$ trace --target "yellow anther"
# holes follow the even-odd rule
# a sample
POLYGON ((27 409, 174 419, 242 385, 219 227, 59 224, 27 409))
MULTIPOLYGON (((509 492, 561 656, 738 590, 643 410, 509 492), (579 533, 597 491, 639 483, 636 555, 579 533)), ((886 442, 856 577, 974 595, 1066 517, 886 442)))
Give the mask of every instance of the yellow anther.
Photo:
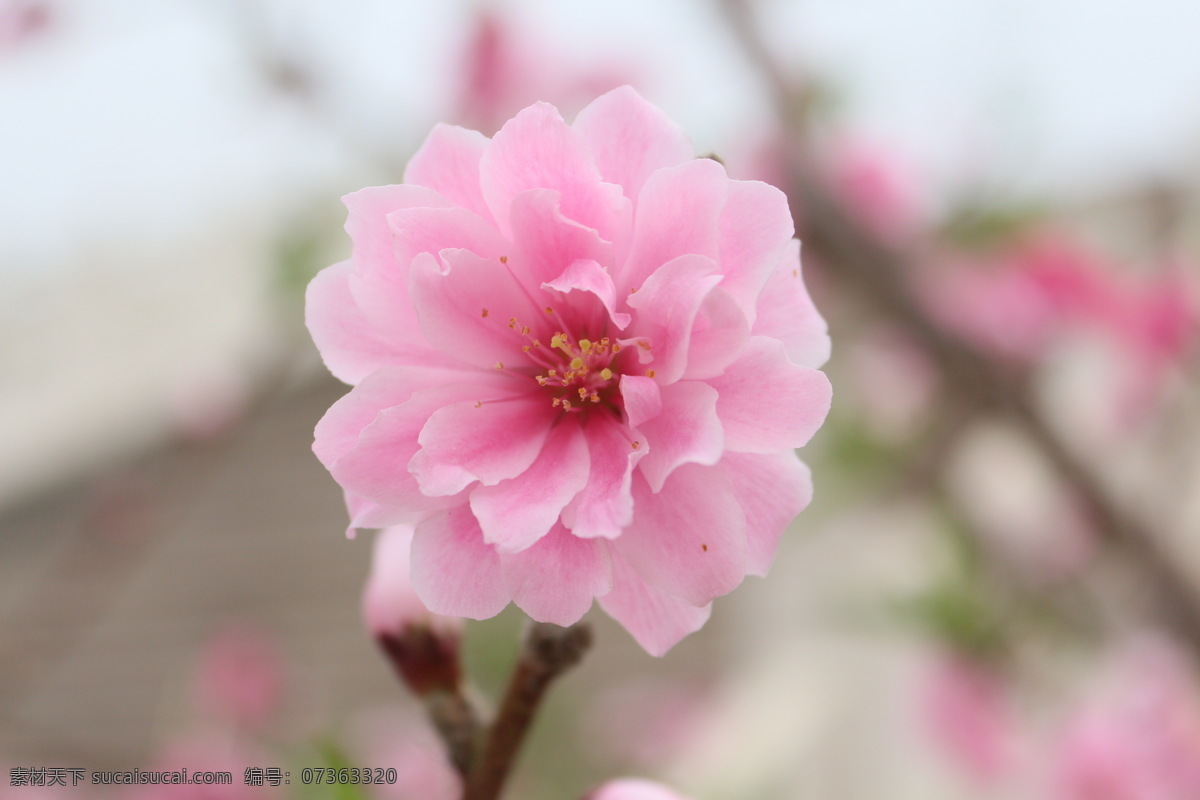
POLYGON ((481 408, 482 406, 482 401, 477 401, 475 405, 475 408, 481 408))
POLYGON ((601 377, 606 381, 611 379, 613 375, 612 370, 608 368, 603 368, 600 373, 601 377))
POLYGON ((551 345, 552 348, 558 348, 562 347, 564 343, 564 339, 561 333, 556 333, 552 336, 551 345))
POLYGON ((646 350, 650 350, 651 346, 649 342, 643 339, 637 342, 638 346, 646 350))
POLYGON ((554 407, 558 407, 562 402, 561 398, 554 398, 552 402, 552 406, 554 407))
POLYGON ((646 375, 651 378, 655 377, 655 370, 651 369, 647 371, 646 375))
POLYGON ((555 376, 557 373, 555 369, 551 368, 552 369, 548 369, 548 373, 546 373, 550 376, 555 376))
POLYGON ((640 446, 640 442, 638 441, 633 441, 631 444, 632 449, 637 450, 640 446))
POLYGON ((488 309, 484 308, 481 311, 481 317, 485 318, 487 317, 489 313, 488 309))
POLYGON ((534 379, 542 386, 545 386, 547 382, 547 378, 545 376, 539 375, 534 379))
POLYGON ((531 348, 529 345, 523 345, 522 348, 523 352, 529 352, 531 348))
POLYGON ((586 354, 592 350, 593 343, 587 339, 579 339, 579 346, 581 351, 586 354))
POLYGON ((550 307, 547 307, 544 309, 546 314, 553 314, 554 310, 550 307))
POLYGON ((540 348, 541 346, 540 340, 536 339, 534 339, 531 346, 534 348, 540 348))
POLYGON ((501 256, 499 260, 503 264, 507 264, 508 258, 506 255, 505 256, 501 256))
POLYGON ((592 392, 589 397, 590 401, 593 403, 598 403, 600 400, 599 396, 596 392, 592 392))
POLYGON ((577 357, 570 362, 571 369, 580 370, 583 366, 583 362, 581 358, 577 357))
POLYGON ((564 410, 570 410, 572 406, 569 399, 563 398, 562 403, 564 410))
POLYGON ((528 336, 531 331, 531 329, 527 326, 522 326, 521 332, 522 334, 528 336))
POLYGON ((612 348, 612 352, 615 354, 621 351, 621 344, 613 344, 612 348))
POLYGON ((499 370, 503 370, 504 366, 502 362, 497 362, 494 367, 495 369, 499 370))
POLYGON ((586 399, 588 395, 587 389, 583 387, 579 387, 577 391, 581 399, 586 399))

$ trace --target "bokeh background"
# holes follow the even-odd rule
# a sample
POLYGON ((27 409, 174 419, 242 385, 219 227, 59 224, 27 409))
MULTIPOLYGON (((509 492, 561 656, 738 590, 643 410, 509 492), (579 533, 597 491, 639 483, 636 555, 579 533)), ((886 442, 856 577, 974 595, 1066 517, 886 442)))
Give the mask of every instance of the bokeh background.
MULTIPOLYGON (((433 122, 448 120, 492 132, 519 107, 544 98, 571 115, 599 93, 628 82, 686 127, 700 154, 717 154, 735 177, 765 179, 788 189, 796 208, 808 282, 833 331, 834 412, 804 455, 816 474, 817 497, 786 537, 772 574, 717 602, 712 623, 657 661, 597 613, 598 647, 556 690, 520 767, 516 798, 569 798, 618 773, 658 777, 699 800, 923 798, 1182 800, 1200 797, 1200 627, 1200 455, 1200 7, 1186 0, 919 0, 604 3, 261 0, 0 0, 0 766, 0 797, 34 795, 9 783, 8 767, 148 768, 161 764, 240 771, 247 766, 404 765, 392 798, 450 798, 436 745, 362 627, 357 606, 370 555, 369 535, 347 542, 340 492, 309 451, 313 424, 344 388, 326 374, 302 326, 304 283, 348 251, 339 196, 365 185, 395 182, 433 122)), ((512 661, 521 620, 514 612, 467 628, 468 664, 483 694, 495 693, 512 661)), ((302 795, 270 787, 243 790, 256 797, 302 795)), ((79 789, 64 796, 128 797, 79 789)))

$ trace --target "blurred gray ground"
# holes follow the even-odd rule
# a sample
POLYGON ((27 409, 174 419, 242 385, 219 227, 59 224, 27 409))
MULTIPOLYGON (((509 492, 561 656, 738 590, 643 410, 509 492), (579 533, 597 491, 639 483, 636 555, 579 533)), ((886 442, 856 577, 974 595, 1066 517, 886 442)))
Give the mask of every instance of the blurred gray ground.
POLYGON ((358 621, 358 596, 369 558, 369 540, 347 543, 340 534, 346 524, 339 491, 309 450, 313 424, 344 389, 328 379, 261 401, 253 412, 217 440, 176 444, 115 467, 96 480, 57 489, 0 517, 0 757, 10 762, 112 769, 147 765, 159 745, 187 718, 190 684, 203 643, 229 623, 250 623, 278 638, 291 673, 289 692, 306 698, 303 712, 293 707, 288 729, 322 725, 326 710, 352 708, 397 695, 397 689, 358 621))

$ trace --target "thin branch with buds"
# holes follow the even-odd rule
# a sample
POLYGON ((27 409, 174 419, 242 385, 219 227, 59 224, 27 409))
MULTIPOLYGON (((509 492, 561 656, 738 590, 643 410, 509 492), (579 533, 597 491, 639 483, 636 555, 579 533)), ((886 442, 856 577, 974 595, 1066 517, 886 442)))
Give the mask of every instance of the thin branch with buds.
POLYGON ((950 389, 969 403, 974 413, 992 412, 1016 424, 1078 496, 1102 538, 1129 554, 1155 593, 1160 614, 1177 635, 1200 654, 1200 598, 1191 580, 1153 532, 1119 506, 1088 466, 1046 422, 1030 401, 1026 386, 997 361, 947 333, 924 312, 902 276, 915 273, 906 257, 882 244, 844 212, 811 169, 800 145, 805 139, 809 93, 792 83, 761 37, 747 0, 720 0, 734 32, 753 64, 760 70, 776 102, 778 115, 792 146, 787 153, 790 191, 804 212, 795 216, 796 227, 806 247, 836 266, 831 275, 856 296, 904 327, 938 364, 950 389))

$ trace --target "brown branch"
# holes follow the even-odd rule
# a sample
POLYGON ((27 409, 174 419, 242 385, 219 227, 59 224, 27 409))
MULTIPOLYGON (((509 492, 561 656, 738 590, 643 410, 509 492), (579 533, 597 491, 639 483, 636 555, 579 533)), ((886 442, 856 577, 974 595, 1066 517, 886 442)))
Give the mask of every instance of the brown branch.
POLYGON ((591 629, 585 622, 566 628, 544 623, 533 623, 529 629, 519 658, 497 716, 489 730, 482 753, 467 779, 463 800, 497 800, 501 792, 540 704, 551 683, 566 670, 580 661, 592 641, 591 629))
MULTIPOLYGON (((817 252, 837 268, 832 275, 847 288, 904 327, 937 362, 949 387, 978 410, 996 413, 1017 424, 1082 501, 1095 527, 1105 540, 1127 552, 1153 588, 1162 618, 1184 640, 1200 653, 1200 598, 1187 574, 1149 529, 1118 506, 1093 473, 1031 405, 1024 383, 1006 370, 1002 364, 947 333, 931 320, 917 301, 903 276, 916 273, 904 256, 882 245, 839 207, 813 173, 798 145, 788 153, 790 186, 802 212, 795 215, 796 226, 808 250, 817 252)), ((757 31, 747 0, 721 0, 733 30, 754 64, 759 66, 779 106, 779 115, 793 144, 803 141, 806 96, 792 87, 757 31)))

